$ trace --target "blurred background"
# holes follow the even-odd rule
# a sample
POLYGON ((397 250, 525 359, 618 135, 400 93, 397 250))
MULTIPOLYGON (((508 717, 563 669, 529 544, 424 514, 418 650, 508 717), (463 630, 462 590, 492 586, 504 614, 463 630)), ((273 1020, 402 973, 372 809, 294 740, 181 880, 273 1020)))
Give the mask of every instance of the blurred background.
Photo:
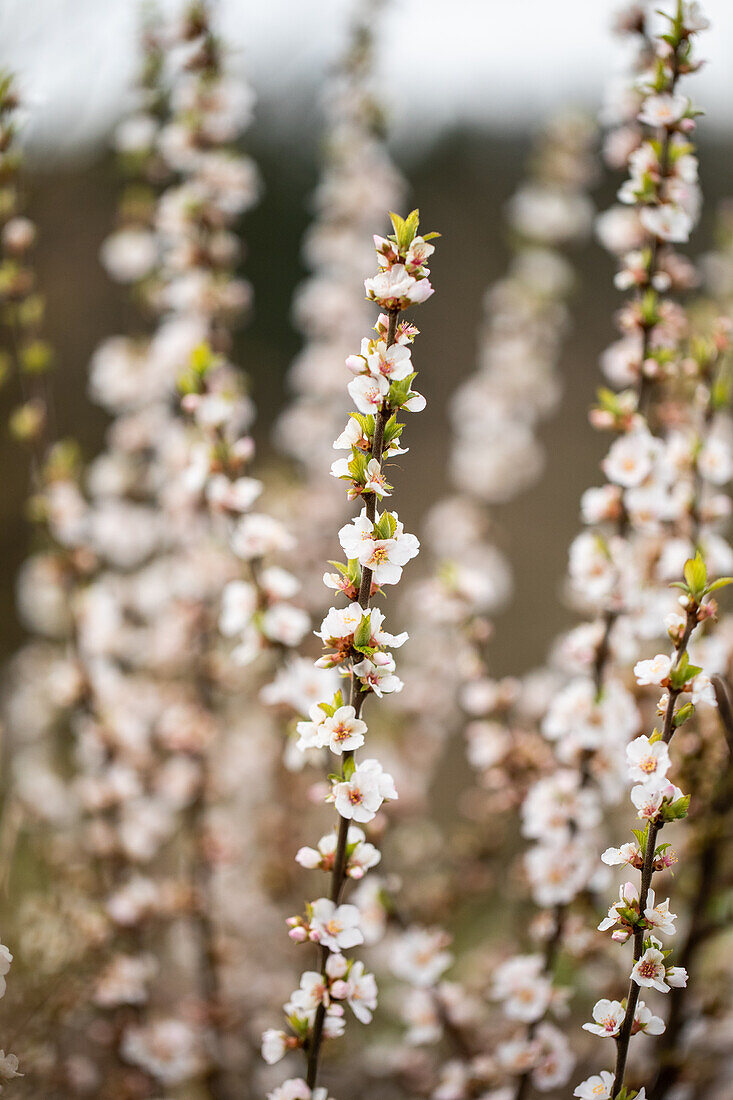
MULTIPOLYGON (((613 0, 523 0, 518 5, 482 0, 396 0, 385 7, 379 85, 390 123, 393 157, 408 179, 425 224, 444 234, 433 278, 439 292, 424 315, 419 364, 430 408, 416 423, 399 495, 408 528, 416 529, 421 511, 442 487, 446 451, 445 404, 458 380, 473 370, 482 295, 488 283, 502 273, 507 254, 502 208, 523 174, 532 137, 552 112, 569 106, 597 113, 605 84, 624 63, 623 49, 611 33, 613 0)), ((99 246, 112 224, 119 183, 108 146, 110 132, 131 102, 141 5, 135 0, 39 0, 4 0, 0 6, 0 65, 16 71, 25 103, 29 213, 39 225, 38 274, 48 300, 48 336, 57 350, 56 411, 59 431, 79 437, 87 457, 98 451, 105 427, 105 416, 86 397, 86 373, 91 352, 102 337, 138 324, 126 291, 107 280, 98 258, 99 246)), ((299 245, 309 220, 309 197, 317 180, 321 137, 320 90, 346 41, 351 6, 343 0, 319 0, 311 4, 274 0, 265 5, 218 0, 220 23, 239 65, 255 86, 260 106, 246 142, 264 177, 263 199, 243 225, 246 273, 255 287, 255 313, 239 336, 238 359, 250 375, 258 410, 261 453, 276 462, 267 429, 286 399, 285 372, 300 343, 289 318, 293 291, 303 276, 299 245)), ((494 512, 501 542, 511 550, 518 582, 515 601, 499 623, 496 672, 521 671, 538 661, 566 616, 558 595, 568 541, 576 529, 578 496, 591 479, 601 443, 587 426, 586 412, 598 383, 597 356, 612 337, 611 314, 618 301, 608 258, 593 242, 576 256, 578 278, 573 327, 563 359, 565 394, 559 415, 540 429, 547 445, 547 471, 541 485, 494 512), (529 637, 522 623, 537 623, 529 637)), ((698 251, 710 246, 716 203, 733 192, 733 132, 729 107, 733 86, 729 59, 733 45, 733 9, 727 0, 711 0, 704 6, 714 25, 700 46, 709 63, 694 85, 706 115, 700 128, 701 173, 707 213, 693 243, 698 251)), ((22 633, 13 611, 13 578, 28 546, 22 508, 27 476, 16 445, 3 433, 0 446, 4 475, 0 537, 0 652, 9 655, 22 633)), ((610 204, 615 182, 607 177, 593 193, 599 210, 610 204)), ((4 394, 9 409, 16 395, 4 394)))

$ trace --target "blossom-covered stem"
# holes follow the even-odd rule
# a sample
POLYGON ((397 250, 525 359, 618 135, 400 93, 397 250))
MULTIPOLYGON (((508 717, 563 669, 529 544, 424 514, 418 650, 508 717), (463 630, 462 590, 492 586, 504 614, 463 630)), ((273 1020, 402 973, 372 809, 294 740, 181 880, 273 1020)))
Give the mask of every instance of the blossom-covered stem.
MULTIPOLYGON (((630 1040, 641 987, 632 977, 629 982, 625 1015, 617 1039, 617 1054, 612 1095, 616 1096, 623 1086, 630 1040)), ((639 893, 639 912, 643 914, 648 904, 648 897, 654 872, 657 839, 664 822, 660 819, 648 823, 646 832, 644 860, 641 873, 641 883, 639 893)), ((680 668, 686 656, 688 643, 698 623, 698 605, 693 601, 687 608, 685 628, 676 646, 670 676, 680 668)), ((664 718, 662 741, 668 745, 675 731, 675 704, 685 685, 675 687, 672 680, 670 684, 664 718)), ((634 963, 638 962, 644 952, 644 929, 638 923, 634 929, 634 963)))
MULTIPOLYGON (((347 839, 350 821, 342 816, 340 820, 330 888, 330 898, 335 904, 339 903, 346 879, 345 870, 347 839)), ((325 1005, 322 1001, 318 1007, 308 1048, 307 1083, 312 1090, 317 1081, 319 1058, 323 1035, 323 1027, 326 1011, 325 1005)), ((386 400, 376 413, 371 451, 371 457, 382 465, 385 426, 390 414, 390 408, 386 400)), ((372 570, 363 567, 358 596, 358 603, 366 611, 370 605, 372 582, 372 570)), ((352 674, 350 694, 350 705, 354 708, 355 718, 359 720, 366 693, 362 690, 359 680, 352 674)), ((388 314, 388 327, 386 337, 386 348, 393 346, 395 342, 399 309, 391 309, 388 314)), ((366 495, 365 505, 367 518, 374 524, 376 513, 377 494, 373 492, 366 495)), ((321 952, 321 971, 326 979, 326 965, 330 952, 325 946, 321 952)), ((354 751, 343 752, 344 763, 354 758, 354 751)), ((352 655, 358 662, 359 654, 354 651, 352 655)))
MULTIPOLYGON (((340 824, 331 885, 331 900, 338 903, 345 880, 345 857, 348 828, 348 819, 342 818, 340 824)), ((375 426, 371 454, 381 465, 385 424, 389 415, 389 409, 386 403, 379 410, 375 418, 375 426)), ((372 571, 365 567, 362 571, 358 597, 359 604, 365 610, 369 607, 372 582, 372 571)), ((355 710, 355 716, 359 718, 366 693, 360 690, 359 681, 352 676, 350 704, 355 710)), ((387 349, 394 344, 399 310, 391 310, 389 314, 389 323, 386 341, 387 349)), ((366 508, 367 516, 373 524, 376 513, 376 493, 371 493, 366 496, 366 508)), ((354 751, 344 752, 344 759, 353 759, 354 751)), ((358 661, 358 656, 355 652, 354 656, 358 661)))
MULTIPOLYGON (((642 332, 641 367, 638 409, 644 413, 650 395, 652 378, 644 371, 644 366, 650 346, 650 338, 655 324, 644 324, 642 332)), ((659 171, 662 182, 669 173, 670 143, 674 128, 662 125, 659 129, 660 152, 659 157, 659 171)), ((660 239, 655 233, 652 239, 649 255, 648 272, 646 287, 653 287, 657 268, 660 239)), ((687 40, 683 40, 674 51, 670 60, 670 73, 668 94, 673 97, 680 75, 680 65, 679 48, 687 40)), ((645 288, 641 288, 639 292, 640 300, 645 288)))
MULTIPOLYGON (((690 905, 690 922, 685 939, 678 953, 678 964, 689 972, 699 949, 719 927, 708 915, 710 901, 721 866, 725 841, 729 838, 717 823, 729 809, 733 798, 733 766, 729 760, 720 777, 705 816, 708 824, 698 855, 698 872, 695 892, 690 905)), ((659 1069, 649 1093, 650 1100, 664 1100, 676 1083, 681 1065, 676 1055, 680 1046, 681 1034, 686 1021, 683 1011, 684 993, 683 986, 670 989, 669 1006, 665 1031, 659 1039, 655 1053, 659 1069)), ((727 683, 722 676, 712 676, 718 707, 718 714, 730 756, 733 756, 733 715, 727 683)))

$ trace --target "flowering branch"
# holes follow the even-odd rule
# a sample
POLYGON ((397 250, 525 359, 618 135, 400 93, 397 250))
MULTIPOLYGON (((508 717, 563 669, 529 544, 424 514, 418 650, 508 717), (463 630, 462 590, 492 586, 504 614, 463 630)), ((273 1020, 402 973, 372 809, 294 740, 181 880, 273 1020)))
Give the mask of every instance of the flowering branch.
MULTIPOLYGON (((698 868, 695 890, 690 903, 690 920, 684 941, 678 952, 679 967, 689 974, 698 951, 719 928, 720 924, 710 917, 711 900, 724 855, 725 844, 730 841, 730 826, 723 826, 733 798, 733 710, 731 706, 729 689, 723 677, 715 675, 711 678, 716 695, 719 718, 726 742, 727 756, 702 820, 697 825, 700 841, 696 855, 698 868)), ((676 1083, 683 1063, 681 1055, 682 1034, 686 1019, 684 1012, 684 986, 680 985, 672 987, 669 996, 669 1010, 664 1031, 658 1042, 655 1054, 659 1067, 657 1076, 650 1090, 650 1100, 664 1100, 676 1083)))
POLYGON ((358 1017, 367 1023, 376 1004, 376 983, 359 962, 345 960, 341 950, 364 942, 356 907, 341 902, 346 881, 376 862, 361 832, 350 823, 371 821, 384 801, 398 797, 393 781, 376 759, 356 761, 355 752, 364 743, 367 726, 360 716, 367 694, 381 695, 402 689, 388 646, 402 646, 408 635, 393 636, 382 629, 384 616, 370 601, 383 585, 399 583, 404 565, 419 552, 418 540, 405 532, 395 513, 377 511, 377 500, 392 494, 384 472, 390 456, 403 453, 399 445, 403 427, 397 419, 401 410, 420 412, 426 401, 414 389, 410 345, 418 333, 414 326, 398 320, 402 310, 426 300, 432 293, 426 262, 433 250, 429 236, 418 236, 419 214, 414 210, 406 220, 391 214, 394 232, 388 238, 374 237, 381 273, 365 281, 366 295, 384 310, 375 326, 377 338, 363 341, 360 355, 351 355, 346 363, 355 376, 347 388, 357 408, 335 445, 352 453, 332 470, 347 484, 349 499, 363 497, 362 513, 338 532, 348 562, 336 564, 338 572, 324 576, 327 586, 342 592, 352 601, 347 609, 330 609, 318 633, 330 652, 316 663, 323 668, 338 668, 350 682, 349 702, 345 706, 341 692, 311 710, 311 721, 298 723, 301 749, 328 748, 341 760, 340 772, 331 776, 331 796, 341 820, 326 863, 327 837, 314 849, 300 850, 297 859, 305 866, 331 869, 330 894, 309 904, 305 916, 289 919, 291 939, 321 943, 320 974, 306 973, 285 1010, 294 1035, 270 1031, 263 1038, 263 1055, 274 1062, 288 1049, 299 1046, 307 1052, 306 1079, 293 1079, 271 1094, 271 1100, 285 1100, 302 1081, 303 1095, 310 1098, 317 1085, 322 1040, 343 1030, 343 999, 347 999, 358 1017))

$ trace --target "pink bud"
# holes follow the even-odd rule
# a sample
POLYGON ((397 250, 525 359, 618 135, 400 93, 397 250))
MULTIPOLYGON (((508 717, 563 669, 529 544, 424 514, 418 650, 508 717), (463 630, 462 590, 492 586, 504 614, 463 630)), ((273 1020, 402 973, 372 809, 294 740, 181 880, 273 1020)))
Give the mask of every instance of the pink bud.
POLYGON ((610 413, 600 409, 592 409, 589 415, 589 420, 592 426, 598 429, 604 429, 613 427, 614 419, 610 413))
POLYGON ((299 943, 305 942, 308 938, 308 934, 305 928, 301 926, 292 928, 288 935, 294 942, 299 943))
POLYGON ((348 996, 349 988, 348 983, 341 979, 340 979, 332 983, 330 993, 331 991, 331 996, 337 999, 344 999, 348 996))

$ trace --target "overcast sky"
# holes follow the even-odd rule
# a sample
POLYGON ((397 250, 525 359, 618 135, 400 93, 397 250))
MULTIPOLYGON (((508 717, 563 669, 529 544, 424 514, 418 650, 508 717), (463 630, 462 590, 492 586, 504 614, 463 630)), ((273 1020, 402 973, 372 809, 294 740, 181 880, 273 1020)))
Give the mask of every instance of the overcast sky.
MULTIPOLYGON (((596 107, 605 81, 620 64, 620 45, 609 33, 610 18, 619 5, 611 0, 391 0, 383 18, 385 53, 381 68, 384 96, 399 133, 418 128, 426 136, 457 119, 478 120, 487 125, 508 128, 543 117, 554 106, 579 102, 596 107)), ((31 110, 27 134, 35 146, 73 147, 102 138, 123 110, 134 73, 139 0, 0 0, 0 64, 18 72, 31 110)), ((217 0, 223 28, 264 101, 278 103, 278 114, 286 124, 289 103, 300 102, 341 50, 353 0, 217 0)), ((694 83, 695 100, 706 109, 710 128, 733 130, 733 0, 705 0, 704 7, 714 26, 700 40, 700 52, 710 63, 694 83)), ((177 7, 176 0, 164 0, 164 8, 177 7)))

